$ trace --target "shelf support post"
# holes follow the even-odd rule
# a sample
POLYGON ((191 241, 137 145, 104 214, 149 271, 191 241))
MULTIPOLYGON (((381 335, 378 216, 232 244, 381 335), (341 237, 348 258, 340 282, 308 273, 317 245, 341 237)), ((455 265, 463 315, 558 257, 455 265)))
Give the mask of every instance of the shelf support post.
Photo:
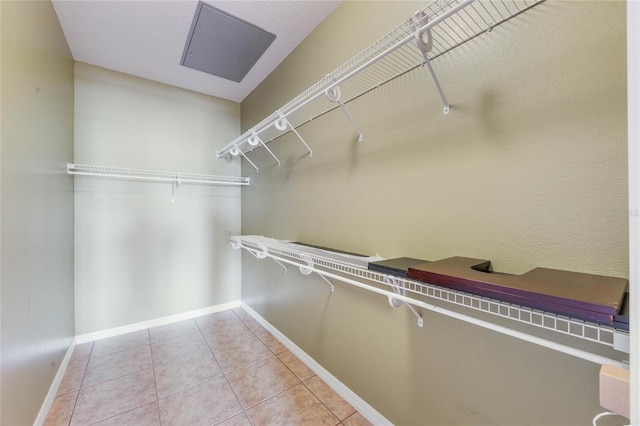
MULTIPOLYGON (((449 112, 450 106, 427 54, 433 48, 433 41, 430 28, 425 30, 418 29, 415 33, 415 38, 416 44, 422 55, 424 60, 424 63, 427 67, 431 75, 438 92, 444 105, 443 109, 446 116, 449 112)), ((419 27, 427 25, 428 17, 424 12, 419 12, 414 15, 413 19, 415 19, 419 27)))
POLYGON ((283 131, 288 128, 294 133, 305 146, 309 152, 309 156, 311 157, 313 153, 311 148, 309 146, 297 131, 280 111, 276 111, 279 117, 274 123, 274 125, 278 130, 283 131))
POLYGON ((256 169, 256 172, 260 172, 257 166, 247 157, 237 145, 235 145, 230 149, 229 153, 233 156, 241 155, 243 157, 256 169))
MULTIPOLYGON (((410 311, 415 315, 418 321, 418 326, 423 327, 424 323, 422 315, 415 309, 415 307, 392 296, 388 296, 388 300, 391 307, 397 308, 405 304, 410 311)), ((406 292, 403 286, 395 279, 391 277, 385 277, 384 280, 388 285, 390 285, 395 293, 402 296, 406 296, 406 292)))
POLYGON ((267 146, 262 139, 258 136, 256 132, 255 131, 248 137, 247 142, 252 146, 256 146, 259 144, 258 143, 262 145, 277 162, 278 166, 282 165, 280 161, 277 157, 267 146))
POLYGON ((362 142, 363 138, 363 134, 349 114, 344 104, 340 99, 341 97, 341 93, 339 85, 334 85, 326 90, 325 94, 329 101, 333 103, 337 103, 348 120, 358 135, 358 141, 362 142))

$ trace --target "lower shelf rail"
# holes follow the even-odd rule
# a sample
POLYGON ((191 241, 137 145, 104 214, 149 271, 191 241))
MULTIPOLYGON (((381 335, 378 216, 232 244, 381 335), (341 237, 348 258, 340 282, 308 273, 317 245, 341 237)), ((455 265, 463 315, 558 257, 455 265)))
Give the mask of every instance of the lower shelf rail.
POLYGON ((235 236, 230 239, 233 248, 247 250, 259 259, 271 258, 281 265, 287 264, 299 267, 307 275, 313 272, 323 277, 355 286, 388 297, 390 305, 398 308, 404 302, 417 317, 419 325, 423 325, 423 319, 415 307, 431 311, 564 353, 599 364, 605 364, 628 368, 628 363, 543 338, 437 305, 429 302, 443 302, 460 307, 521 323, 605 346, 623 353, 629 353, 629 334, 624 331, 605 326, 484 297, 445 288, 405 278, 369 270, 366 266, 368 258, 359 256, 336 253, 295 244, 291 242, 259 236, 235 236))

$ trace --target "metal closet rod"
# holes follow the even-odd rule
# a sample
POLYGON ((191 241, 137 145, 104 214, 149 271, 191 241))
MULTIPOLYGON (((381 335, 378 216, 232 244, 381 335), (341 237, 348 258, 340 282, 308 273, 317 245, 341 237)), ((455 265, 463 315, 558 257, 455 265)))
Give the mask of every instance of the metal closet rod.
MULTIPOLYGON (((279 119, 285 118, 326 93, 319 88, 316 93, 284 112, 279 110, 271 114, 266 118, 217 152, 218 159, 222 157, 235 148, 239 149, 239 146, 248 141, 249 137, 253 134, 259 134, 275 123, 279 119)), ((415 39, 415 33, 411 33, 393 45, 364 62, 341 77, 331 81, 324 82, 320 85, 317 83, 313 86, 321 86, 321 89, 327 89, 338 86, 345 81, 358 74, 373 64, 379 61, 415 39)), ((472 3, 477 0, 466 0, 417 29, 417 31, 426 31, 436 26, 472 3)))
MULTIPOLYGON (((397 293, 382 289, 330 272, 319 269, 312 265, 304 264, 272 254, 267 250, 263 250, 261 254, 263 258, 268 257, 280 262, 287 263, 321 275, 330 278, 382 295, 396 299, 409 304, 497 332, 550 349, 598 364, 606 364, 628 369, 629 365, 623 362, 566 345, 535 336, 454 311, 405 296, 397 293)), ((237 247, 252 251, 241 240, 237 247)))
POLYGON ((120 168, 80 164, 67 163, 67 174, 100 177, 165 182, 181 184, 183 183, 204 184, 230 186, 246 186, 250 184, 250 178, 244 177, 210 175, 165 171, 138 169, 120 168))

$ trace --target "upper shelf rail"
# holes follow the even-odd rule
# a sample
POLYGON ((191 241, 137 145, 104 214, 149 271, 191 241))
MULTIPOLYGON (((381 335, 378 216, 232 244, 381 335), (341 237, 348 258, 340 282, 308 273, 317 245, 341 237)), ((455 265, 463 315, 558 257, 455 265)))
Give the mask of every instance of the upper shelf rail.
POLYGON ((619 362, 588 353, 578 349, 551 342, 453 311, 440 306, 431 305, 411 297, 410 293, 417 295, 510 320, 609 347, 624 353, 628 353, 629 334, 625 331, 506 302, 449 289, 409 279, 370 270, 348 258, 324 256, 317 250, 283 241, 259 236, 235 236, 230 240, 233 247, 246 249, 262 258, 270 257, 281 262, 302 266, 308 270, 372 291, 390 296, 403 302, 444 314, 471 323, 592 361, 614 364, 619 362), (367 280, 391 289, 387 291, 365 284, 367 280), (393 291, 400 290, 401 294, 393 291))
POLYGON ((110 167, 67 163, 67 174, 128 179, 167 182, 187 183, 217 185, 238 186, 245 186, 250 184, 250 179, 246 177, 223 176, 164 171, 136 169, 110 167))
POLYGON ((417 12, 384 36, 300 94, 228 144, 216 152, 219 158, 229 155, 245 157, 257 171, 257 167, 245 154, 258 147, 265 147, 280 165, 280 161, 267 146, 269 142, 289 132, 294 132, 312 155, 312 150, 296 129, 300 126, 336 108, 341 108, 358 135, 359 140, 363 140, 363 135, 345 108, 345 104, 417 68, 427 65, 444 105, 444 112, 448 112, 449 105, 430 62, 465 43, 535 6, 545 0, 437 0, 417 12))

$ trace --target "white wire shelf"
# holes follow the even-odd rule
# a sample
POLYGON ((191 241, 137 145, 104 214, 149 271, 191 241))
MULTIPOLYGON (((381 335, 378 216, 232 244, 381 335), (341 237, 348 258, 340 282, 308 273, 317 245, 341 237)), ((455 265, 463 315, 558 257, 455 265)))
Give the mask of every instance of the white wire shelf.
MULTIPOLYGON (((436 306, 422 300, 430 300, 449 304, 561 334, 609 347, 621 353, 629 354, 629 333, 618 329, 510 303, 432 285, 422 282, 369 270, 361 261, 354 264, 353 257, 311 248, 284 241, 258 236, 235 236, 230 238, 232 247, 246 249, 259 259, 269 258, 273 259, 286 269, 285 264, 297 266, 303 274, 316 273, 325 279, 332 278, 389 297, 390 304, 392 299, 406 304, 418 318, 418 324, 422 327, 422 316, 412 307, 415 306, 436 312, 537 344, 594 362, 629 367, 625 363, 562 344, 547 340, 448 309, 440 303, 436 306), (378 287, 367 284, 367 282, 377 283, 378 287), (419 295, 421 300, 414 298, 419 295)), ((397 308, 401 303, 391 305, 397 308)))
POLYGON ((250 179, 246 177, 223 176, 164 171, 136 169, 110 167, 67 163, 67 174, 89 176, 114 178, 138 180, 166 182, 180 184, 184 183, 216 185, 239 186, 245 186, 250 184, 250 179))
POLYGON ((245 154, 259 147, 264 147, 279 165, 280 161, 266 145, 286 133, 293 132, 312 156, 312 150, 296 129, 330 111, 340 108, 357 134, 358 140, 363 140, 363 134, 346 110, 345 105, 363 95, 409 72, 426 65, 444 105, 444 114, 449 112, 449 104, 430 62, 472 39, 491 31, 497 26, 543 2, 545 0, 435 0, 402 23, 371 45, 222 148, 216 152, 219 159, 228 155, 244 157, 258 172, 258 168, 245 154))

